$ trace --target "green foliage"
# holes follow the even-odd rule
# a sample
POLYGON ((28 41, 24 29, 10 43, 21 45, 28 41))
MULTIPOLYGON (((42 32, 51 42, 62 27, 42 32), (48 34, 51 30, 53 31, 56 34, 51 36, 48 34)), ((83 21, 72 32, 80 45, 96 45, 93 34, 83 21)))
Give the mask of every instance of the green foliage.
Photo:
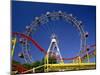
POLYGON ((34 67, 30 64, 26 63, 22 65, 24 66, 24 67, 28 69, 32 69, 34 67))
MULTIPOLYGON (((36 68, 38 68, 34 70, 36 71, 34 72, 39 73, 44 72, 44 66, 39 68, 36 67, 38 67, 44 65, 45 63, 44 64, 45 59, 44 58, 40 61, 36 61, 31 64, 26 63, 22 64, 25 68, 29 69, 36 68)), ((53 57, 49 57, 49 64, 53 64, 57 63, 56 59, 53 57)), ((15 64, 21 64, 20 62, 13 60, 12 63, 15 64)))
MULTIPOLYGON (((43 63, 42 61, 37 61, 33 63, 32 62, 32 66, 35 68, 40 66, 44 64, 43 63)), ((38 73, 44 72, 44 67, 39 67, 41 68, 35 69, 35 72, 38 73)))
POLYGON ((36 61, 32 63, 33 68, 34 67, 37 67, 41 65, 41 62, 40 61, 36 61))
MULTIPOLYGON (((44 65, 45 63, 44 64, 45 58, 43 58, 42 61, 36 61, 32 63, 32 67, 34 68, 44 65)), ((56 58, 52 57, 49 57, 49 64, 56 64, 57 62, 56 58)), ((35 69, 35 72, 38 73, 44 72, 44 67, 44 66, 37 69, 35 69)))
POLYGON ((20 64, 20 62, 13 60, 12 59, 12 64, 20 64))
POLYGON ((48 61, 49 59, 49 64, 56 64, 57 62, 56 58, 52 57, 49 57, 48 61))

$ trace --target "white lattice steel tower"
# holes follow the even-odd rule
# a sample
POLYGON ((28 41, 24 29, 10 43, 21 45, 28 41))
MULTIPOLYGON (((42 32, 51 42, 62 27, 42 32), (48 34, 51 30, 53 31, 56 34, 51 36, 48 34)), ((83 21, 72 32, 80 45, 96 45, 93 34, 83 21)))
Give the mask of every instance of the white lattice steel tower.
POLYGON ((51 38, 51 42, 47 51, 46 58, 45 62, 47 70, 46 72, 48 72, 49 57, 51 57, 49 56, 56 58, 57 63, 62 64, 64 63, 62 57, 60 53, 60 50, 58 46, 57 36, 54 34, 52 34, 51 38))

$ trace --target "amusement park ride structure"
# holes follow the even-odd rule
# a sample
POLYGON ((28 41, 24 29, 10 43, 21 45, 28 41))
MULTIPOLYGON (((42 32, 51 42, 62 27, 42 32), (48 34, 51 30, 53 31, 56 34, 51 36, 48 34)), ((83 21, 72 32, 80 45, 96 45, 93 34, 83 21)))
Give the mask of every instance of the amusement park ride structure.
POLYGON ((52 37, 51 42, 49 47, 45 58, 47 58, 45 60, 45 64, 47 64, 47 73, 48 71, 49 66, 48 68, 49 61, 49 57, 57 58, 56 59, 57 63, 60 63, 58 64, 63 63, 64 63, 64 62, 60 53, 60 50, 58 46, 57 38, 55 34, 52 34, 52 35, 51 39, 52 37))
POLYGON ((19 54, 19 57, 24 58, 25 62, 28 63, 32 63, 32 59, 29 53, 30 49, 29 50, 30 42, 32 42, 32 44, 36 46, 40 51, 44 53, 45 56, 44 65, 39 66, 31 69, 29 70, 22 70, 22 71, 19 69, 21 68, 16 65, 16 67, 19 67, 16 70, 20 73, 27 73, 31 71, 33 74, 35 71, 35 70, 41 67, 44 67, 44 72, 60 71, 77 70, 94 69, 96 68, 96 66, 95 62, 93 63, 90 62, 91 57, 90 56, 94 55, 94 58, 96 54, 95 52, 97 51, 95 51, 95 45, 93 45, 88 48, 87 47, 86 41, 88 36, 88 32, 85 32, 82 26, 82 21, 78 21, 72 14, 68 14, 64 12, 60 11, 56 12, 48 12, 44 15, 39 16, 41 17, 36 17, 34 21, 32 22, 30 26, 26 26, 26 31, 24 33, 14 32, 12 34, 14 37, 14 39, 12 39, 12 58, 14 54, 14 50, 15 48, 16 42, 20 42, 20 43, 22 46, 22 53, 19 54), (80 35, 80 51, 77 56, 70 58, 63 58, 60 52, 59 46, 58 43, 57 35, 54 32, 51 37, 51 42, 49 46, 47 51, 40 46, 32 37, 31 39, 31 35, 36 32, 37 28, 38 27, 42 24, 48 23, 50 19, 52 21, 59 20, 64 18, 65 22, 69 22, 70 23, 79 31, 80 35), (49 64, 49 58, 50 56, 55 57, 57 61, 57 63, 55 64, 49 64), (64 60, 71 60, 74 62, 68 63, 64 63, 64 60), (91 48, 93 48, 94 50, 90 51, 88 50, 91 48), (86 59, 88 60, 84 62, 83 62, 85 58, 86 59), (19 41, 16 41, 17 40, 19 41))

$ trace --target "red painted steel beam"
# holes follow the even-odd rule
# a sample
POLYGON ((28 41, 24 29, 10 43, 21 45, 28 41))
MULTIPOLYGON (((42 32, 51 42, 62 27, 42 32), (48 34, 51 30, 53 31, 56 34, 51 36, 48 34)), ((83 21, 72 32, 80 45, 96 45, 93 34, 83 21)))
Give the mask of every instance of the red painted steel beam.
MULTIPOLYGON (((13 32, 12 35, 18 35, 22 37, 27 39, 28 40, 32 42, 32 44, 36 46, 39 50, 45 54, 47 53, 44 48, 43 48, 33 39, 29 36, 26 35, 22 33, 17 32, 13 32)), ((64 60, 72 60, 78 57, 79 56, 74 56, 76 57, 68 58, 61 58, 64 60)), ((92 45, 89 47, 94 47, 96 45, 92 45)))

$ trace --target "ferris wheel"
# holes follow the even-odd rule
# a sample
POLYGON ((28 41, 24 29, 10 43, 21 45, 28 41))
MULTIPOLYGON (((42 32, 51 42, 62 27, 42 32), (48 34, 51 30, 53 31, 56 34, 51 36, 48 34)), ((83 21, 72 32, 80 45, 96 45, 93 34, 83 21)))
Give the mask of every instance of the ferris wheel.
MULTIPOLYGON (((75 27, 75 29, 79 32, 80 38, 79 37, 80 41, 80 49, 78 53, 79 54, 74 57, 70 58, 64 58, 62 57, 63 60, 71 60, 77 58, 78 56, 82 56, 82 54, 87 53, 88 56, 87 48, 87 44, 88 32, 85 31, 83 27, 83 22, 79 20, 71 14, 65 12, 59 11, 56 11, 52 12, 45 12, 47 13, 40 15, 42 16, 36 17, 35 18, 30 25, 26 26, 26 29, 24 33, 14 32, 12 34, 13 37, 17 37, 15 36, 19 37, 18 41, 21 45, 22 49, 21 48, 21 53, 18 54, 19 57, 24 59, 26 63, 32 63, 32 56, 31 51, 30 53, 31 47, 30 43, 31 41, 33 45, 34 44, 39 50, 45 54, 48 52, 42 47, 33 39, 32 38, 31 36, 34 35, 35 32, 39 30, 37 29, 41 26, 46 26, 43 24, 47 24, 52 21, 58 21, 63 20, 68 23, 74 27, 75 27)), ((50 35, 54 34, 54 32, 52 31, 50 35)), ((48 33, 50 32, 49 28, 47 33, 48 33)), ((89 61, 89 58, 88 59, 89 61)))

